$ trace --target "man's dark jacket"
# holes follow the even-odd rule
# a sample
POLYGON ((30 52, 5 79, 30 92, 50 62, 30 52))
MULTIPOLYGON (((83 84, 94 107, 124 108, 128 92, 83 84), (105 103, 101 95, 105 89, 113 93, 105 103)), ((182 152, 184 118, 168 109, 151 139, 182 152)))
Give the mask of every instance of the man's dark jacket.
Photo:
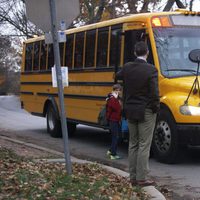
POLYGON ((119 79, 123 80, 124 86, 124 109, 127 119, 132 120, 142 121, 144 118, 145 109, 150 109, 154 112, 152 113, 157 113, 159 109, 159 101, 158 78, 158 74, 157 70, 153 65, 149 64, 144 60, 138 58, 133 62, 129 62, 125 64, 121 71, 120 71, 116 74, 116 78, 119 79))

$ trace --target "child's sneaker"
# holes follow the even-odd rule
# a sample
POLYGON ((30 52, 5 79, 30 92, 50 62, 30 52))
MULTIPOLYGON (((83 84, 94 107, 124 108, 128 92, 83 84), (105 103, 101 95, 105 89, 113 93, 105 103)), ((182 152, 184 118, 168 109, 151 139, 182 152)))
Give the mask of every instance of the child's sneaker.
POLYGON ((106 156, 110 156, 111 155, 111 151, 109 149, 106 154, 108 155, 106 156))
POLYGON ((116 159, 120 159, 121 157, 119 155, 115 155, 115 157, 116 159))
POLYGON ((113 160, 121 159, 120 158, 120 156, 116 155, 110 155, 110 159, 113 160))

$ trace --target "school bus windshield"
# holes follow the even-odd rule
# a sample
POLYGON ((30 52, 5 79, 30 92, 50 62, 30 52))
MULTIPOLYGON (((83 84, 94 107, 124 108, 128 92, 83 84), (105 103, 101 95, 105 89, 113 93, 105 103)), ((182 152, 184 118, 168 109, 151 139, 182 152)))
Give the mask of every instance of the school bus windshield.
POLYGON ((170 77, 191 76, 195 74, 197 70, 197 64, 191 62, 188 57, 189 52, 194 49, 199 49, 200 47, 200 41, 199 37, 200 33, 200 27, 175 27, 171 28, 154 28, 154 35, 159 59, 160 67, 162 75, 166 77, 170 77))

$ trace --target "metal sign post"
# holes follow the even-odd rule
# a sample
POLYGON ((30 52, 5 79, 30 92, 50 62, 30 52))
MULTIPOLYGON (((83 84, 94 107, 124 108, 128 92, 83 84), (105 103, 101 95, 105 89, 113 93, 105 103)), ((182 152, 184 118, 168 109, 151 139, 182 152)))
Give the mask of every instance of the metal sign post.
POLYGON ((57 31, 58 31, 57 27, 63 19, 67 27, 71 22, 80 12, 80 7, 79 0, 25 0, 26 4, 26 10, 28 19, 36 25, 41 29, 47 33, 48 33, 51 28, 52 34, 55 60, 56 76, 58 88, 58 92, 60 111, 60 116, 62 128, 63 137, 64 141, 64 149, 66 164, 66 168, 69 175, 72 175, 72 170, 69 150, 68 133, 67 128, 65 111, 64 102, 63 87, 61 70, 60 59, 60 55, 57 31))
POLYGON ((60 59, 60 55, 58 39, 56 17, 56 13, 55 0, 49 0, 50 11, 51 17, 51 27, 53 42, 54 51, 55 63, 57 80, 58 88, 58 92, 60 108, 60 115, 61 121, 62 131, 64 142, 64 151, 66 164, 66 168, 69 176, 70 175, 72 174, 72 168, 69 150, 68 133, 67 128, 65 111, 64 102, 63 88, 62 79, 61 68, 60 59))

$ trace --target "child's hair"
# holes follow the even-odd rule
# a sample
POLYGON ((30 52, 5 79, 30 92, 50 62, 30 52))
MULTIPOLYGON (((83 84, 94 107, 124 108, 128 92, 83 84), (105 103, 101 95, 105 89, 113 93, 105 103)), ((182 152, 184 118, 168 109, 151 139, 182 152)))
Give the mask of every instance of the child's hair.
POLYGON ((121 90, 122 88, 120 84, 114 84, 113 87, 113 91, 117 90, 121 90))

